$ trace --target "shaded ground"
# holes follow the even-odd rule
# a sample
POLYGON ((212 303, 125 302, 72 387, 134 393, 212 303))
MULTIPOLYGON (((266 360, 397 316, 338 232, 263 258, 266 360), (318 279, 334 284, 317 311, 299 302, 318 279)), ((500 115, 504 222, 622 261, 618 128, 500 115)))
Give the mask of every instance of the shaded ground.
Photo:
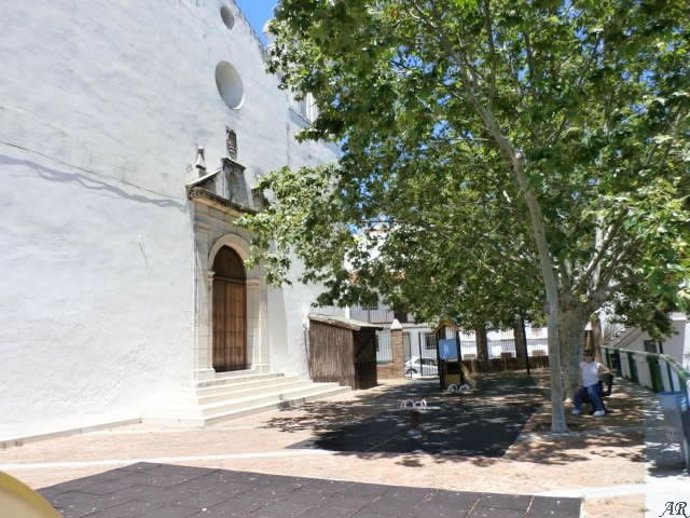
POLYGON ((333 451, 348 452, 405 453, 419 452, 450 455, 502 457, 517 438, 521 430, 538 407, 533 401, 533 396, 541 393, 534 381, 528 377, 518 378, 512 377, 499 380, 484 379, 480 381, 475 395, 442 394, 438 382, 420 382, 386 393, 375 400, 380 412, 374 415, 321 434, 315 443, 317 447, 333 451), (507 400, 512 394, 523 394, 523 399, 507 400), (411 408, 412 403, 425 402, 426 407, 411 408))
POLYGON ((476 390, 469 394, 448 394, 441 392, 437 381, 414 380, 402 384, 379 387, 374 391, 358 391, 343 404, 339 401, 324 400, 310 403, 300 408, 282 411, 265 420, 262 427, 298 435, 309 431, 310 440, 294 442, 293 448, 321 448, 347 455, 356 455, 362 458, 429 453, 437 463, 469 461, 477 465, 488 466, 504 459, 548 465, 571 465, 576 462, 592 462, 593 458, 612 458, 643 464, 644 402, 623 386, 615 385, 613 394, 605 400, 612 413, 601 419, 589 415, 573 416, 565 409, 570 434, 550 434, 550 404, 546 371, 538 371, 530 377, 521 372, 490 373, 480 378, 476 390), (409 410, 399 408, 403 401, 419 401, 424 399, 431 409, 421 414, 417 428, 421 435, 412 438, 409 433, 414 426, 409 410))

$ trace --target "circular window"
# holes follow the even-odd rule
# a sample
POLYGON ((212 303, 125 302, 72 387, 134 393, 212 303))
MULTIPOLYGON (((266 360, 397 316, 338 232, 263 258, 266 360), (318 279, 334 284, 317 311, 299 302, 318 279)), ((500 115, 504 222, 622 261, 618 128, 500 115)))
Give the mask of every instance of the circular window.
POLYGON ((223 22, 228 29, 232 29, 234 25, 235 20, 233 15, 231 11, 227 6, 223 6, 220 11, 221 17, 223 22))
POLYGON ((244 90, 242 81, 238 72, 230 63, 223 61, 216 66, 215 75, 216 83, 219 93, 226 105, 232 109, 239 109, 244 99, 244 90))

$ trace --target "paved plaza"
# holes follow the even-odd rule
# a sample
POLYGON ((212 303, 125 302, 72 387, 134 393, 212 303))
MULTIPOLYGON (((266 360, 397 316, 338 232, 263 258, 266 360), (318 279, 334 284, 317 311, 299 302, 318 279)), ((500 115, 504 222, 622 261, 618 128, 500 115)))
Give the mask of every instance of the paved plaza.
POLYGON ((648 393, 626 384, 616 387, 608 406, 615 412, 603 419, 567 416, 571 434, 564 436, 550 434, 544 372, 529 378, 522 373, 485 376, 471 395, 443 394, 436 382, 418 381, 385 382, 373 389, 345 394, 297 408, 284 408, 198 429, 138 424, 31 442, 0 451, 0 468, 39 490, 66 518, 195 517, 233 516, 238 517, 452 517, 467 518, 540 517, 635 518, 650 517, 687 482, 676 454, 663 443, 662 421, 648 393))
POLYGON ((580 514, 580 499, 447 491, 434 489, 368 484, 169 465, 140 463, 47 488, 40 492, 67 518, 134 518, 144 516, 151 518, 214 518, 219 517, 276 518, 415 518, 440 517, 469 518, 578 518, 580 514))
POLYGON ((370 452, 408 454, 414 452, 447 455, 459 455, 475 457, 502 457, 514 442, 537 408, 532 398, 539 396, 539 389, 533 379, 526 377, 506 377, 498 383, 480 382, 478 390, 482 397, 476 398, 440 393, 437 381, 415 382, 385 393, 377 398, 378 406, 383 409, 374 415, 334 429, 321 435, 316 442, 317 447, 327 450, 345 452, 370 452))

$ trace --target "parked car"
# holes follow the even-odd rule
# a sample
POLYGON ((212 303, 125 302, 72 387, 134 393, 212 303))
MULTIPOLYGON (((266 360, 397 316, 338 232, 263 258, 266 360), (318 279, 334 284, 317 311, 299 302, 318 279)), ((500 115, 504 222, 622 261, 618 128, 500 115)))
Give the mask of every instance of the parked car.
POLYGON ((412 378, 427 377, 433 377, 438 376, 438 366, 436 358, 421 358, 418 356, 413 356, 405 362, 404 367, 405 375, 412 378))

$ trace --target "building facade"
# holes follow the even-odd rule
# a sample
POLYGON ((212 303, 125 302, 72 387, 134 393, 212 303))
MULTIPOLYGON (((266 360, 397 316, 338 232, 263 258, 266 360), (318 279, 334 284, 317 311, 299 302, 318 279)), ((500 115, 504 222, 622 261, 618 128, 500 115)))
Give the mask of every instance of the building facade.
POLYGON ((685 369, 690 371, 690 320, 687 315, 679 312, 669 314, 672 330, 671 335, 659 340, 654 338, 639 328, 628 328, 622 331, 607 344, 612 347, 626 350, 665 354, 669 356, 685 369))
POLYGON ((254 188, 260 175, 284 166, 314 165, 335 159, 337 149, 322 143, 297 143, 293 136, 310 122, 264 68, 264 48, 233 0, 183 0, 56 2, 38 0, 16 4, 3 15, 0 46, 3 79, 0 83, 0 168, 4 185, 0 189, 0 271, 4 280, 0 292, 0 427, 18 434, 38 421, 59 423, 89 416, 141 416, 199 380, 207 380, 227 370, 271 371, 303 376, 308 373, 303 327, 319 287, 295 285, 282 290, 265 285, 260 269, 246 271, 243 261, 248 257, 250 237, 234 223, 243 214, 261 209, 264 199, 254 188))

